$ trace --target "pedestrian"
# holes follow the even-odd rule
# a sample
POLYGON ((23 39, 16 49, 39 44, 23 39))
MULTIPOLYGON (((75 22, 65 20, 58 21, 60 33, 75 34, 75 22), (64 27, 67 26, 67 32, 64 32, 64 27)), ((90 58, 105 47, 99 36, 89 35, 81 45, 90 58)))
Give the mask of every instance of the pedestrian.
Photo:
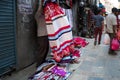
POLYGON ((41 1, 38 3, 40 3, 38 7, 37 11, 35 15, 35 17, 37 24, 37 52, 35 56, 36 62, 36 67, 37 67, 44 62, 47 56, 49 49, 49 43, 47 31, 45 20, 45 17, 43 13, 44 13, 43 10, 42 4, 42 0, 38 0, 41 1))
POLYGON ((103 32, 105 35, 106 31, 106 17, 108 14, 109 13, 105 12, 103 18, 104 16, 104 27, 103 32))
POLYGON ((106 25, 107 25, 106 29, 106 33, 108 33, 110 37, 110 46, 108 54, 109 52, 109 54, 116 55, 117 53, 115 51, 111 49, 111 45, 113 45, 111 43, 113 38, 115 37, 117 29, 117 17, 116 16, 118 12, 118 9, 114 7, 112 9, 112 13, 108 14, 106 18, 106 25))
POLYGON ((101 40, 102 31, 104 24, 104 16, 103 18, 101 9, 98 9, 95 15, 93 15, 94 26, 95 30, 94 28, 94 34, 95 40, 94 41, 94 45, 98 44, 96 43, 100 44, 101 40))

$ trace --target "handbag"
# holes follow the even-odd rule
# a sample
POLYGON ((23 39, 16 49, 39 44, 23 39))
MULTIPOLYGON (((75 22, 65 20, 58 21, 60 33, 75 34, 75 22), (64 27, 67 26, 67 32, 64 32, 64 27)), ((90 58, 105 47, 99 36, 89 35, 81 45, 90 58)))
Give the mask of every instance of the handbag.
POLYGON ((118 50, 120 45, 117 38, 113 38, 112 40, 111 47, 112 50, 118 50))

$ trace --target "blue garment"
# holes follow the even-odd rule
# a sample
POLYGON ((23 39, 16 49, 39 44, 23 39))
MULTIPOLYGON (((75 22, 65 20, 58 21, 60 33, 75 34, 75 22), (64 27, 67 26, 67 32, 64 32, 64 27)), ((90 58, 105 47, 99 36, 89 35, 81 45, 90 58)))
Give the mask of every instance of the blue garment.
POLYGON ((99 3, 99 8, 105 8, 103 4, 101 3, 99 3))
POLYGON ((95 27, 102 27, 102 22, 104 19, 104 17, 103 16, 98 14, 99 15, 94 15, 93 18, 95 25, 95 27))

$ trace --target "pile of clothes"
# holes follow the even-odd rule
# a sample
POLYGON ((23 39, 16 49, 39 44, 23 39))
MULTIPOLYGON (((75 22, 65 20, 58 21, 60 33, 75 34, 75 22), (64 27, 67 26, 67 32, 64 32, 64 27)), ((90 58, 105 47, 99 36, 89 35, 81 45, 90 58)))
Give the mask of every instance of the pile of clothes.
POLYGON ((31 76, 30 76, 28 80, 65 80, 70 76, 71 72, 67 72, 67 68, 68 64, 64 64, 63 62, 63 64, 59 63, 56 63, 54 60, 50 59, 48 60, 37 68, 36 72, 31 76))
POLYGON ((35 73, 31 76, 30 76, 28 80, 64 80, 68 79, 68 78, 72 73, 73 72, 69 71, 69 65, 74 63, 78 63, 78 59, 80 58, 81 54, 80 48, 83 47, 87 46, 89 43, 84 39, 80 37, 76 37, 73 39, 76 50, 75 48, 74 52, 67 56, 65 56, 58 62, 52 58, 50 58, 46 59, 46 61, 38 67, 35 73))

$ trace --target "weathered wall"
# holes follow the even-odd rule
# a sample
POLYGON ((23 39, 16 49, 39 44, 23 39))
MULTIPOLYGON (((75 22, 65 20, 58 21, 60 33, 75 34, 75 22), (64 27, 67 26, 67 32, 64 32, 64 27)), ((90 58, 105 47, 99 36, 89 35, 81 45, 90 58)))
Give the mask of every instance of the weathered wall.
POLYGON ((16 31, 17 35, 17 68, 20 69, 25 67, 33 63, 34 61, 34 54, 36 51, 36 27, 34 18, 34 14, 36 7, 36 3, 37 5, 38 0, 17 0, 17 29, 16 27, 17 31, 16 29, 17 33, 16 31))
POLYGON ((79 0, 75 0, 77 1, 73 1, 72 14, 73 12, 73 29, 72 29, 74 37, 75 36, 77 36, 77 30, 78 24, 77 26, 78 20, 77 22, 78 12, 77 14, 78 4, 79 0))

